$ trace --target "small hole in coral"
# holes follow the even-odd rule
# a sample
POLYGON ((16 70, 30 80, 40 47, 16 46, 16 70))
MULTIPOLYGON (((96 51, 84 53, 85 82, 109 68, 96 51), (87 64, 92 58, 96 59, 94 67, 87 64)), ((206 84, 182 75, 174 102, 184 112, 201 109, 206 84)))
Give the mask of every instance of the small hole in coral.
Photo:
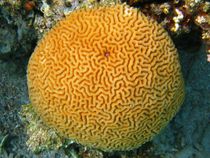
POLYGON ((109 57, 110 56, 110 52, 106 51, 104 54, 105 57, 109 57))

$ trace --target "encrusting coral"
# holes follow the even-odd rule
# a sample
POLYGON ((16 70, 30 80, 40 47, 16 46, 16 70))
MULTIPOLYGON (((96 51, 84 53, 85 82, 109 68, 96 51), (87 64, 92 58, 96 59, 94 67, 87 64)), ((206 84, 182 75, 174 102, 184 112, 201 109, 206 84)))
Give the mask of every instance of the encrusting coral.
POLYGON ((163 28, 154 21, 149 19, 140 12, 126 5, 116 5, 107 7, 100 7, 92 9, 81 9, 73 12, 68 16, 62 20, 50 31, 45 36, 39 43, 31 57, 28 66, 28 84, 30 100, 32 104, 45 123, 56 129, 65 136, 75 140, 81 144, 101 149, 106 151, 119 150, 129 150, 137 147, 148 141, 164 127, 165 127, 178 110, 184 99, 184 84, 178 57, 177 51, 169 36, 163 28))

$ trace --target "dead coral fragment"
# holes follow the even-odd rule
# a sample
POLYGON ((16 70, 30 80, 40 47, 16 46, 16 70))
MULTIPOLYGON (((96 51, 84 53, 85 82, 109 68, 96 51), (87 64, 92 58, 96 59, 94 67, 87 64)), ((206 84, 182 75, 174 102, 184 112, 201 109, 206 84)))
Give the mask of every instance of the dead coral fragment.
POLYGON ((31 57, 28 67, 28 83, 30 99, 32 104, 44 122, 55 128, 61 133, 85 145, 108 151, 115 150, 129 150, 137 147, 148 141, 164 127, 165 127, 178 110, 184 99, 184 85, 177 52, 170 38, 163 28, 154 21, 149 19, 141 13, 134 9, 125 5, 116 5, 108 7, 100 7, 92 9, 83 9, 73 12, 63 20, 62 20, 42 39, 31 57))
POLYGON ((205 2, 204 4, 199 7, 199 11, 196 16, 195 18, 195 22, 202 30, 202 38, 205 42, 206 43, 207 55, 207 61, 210 62, 210 2, 205 2))

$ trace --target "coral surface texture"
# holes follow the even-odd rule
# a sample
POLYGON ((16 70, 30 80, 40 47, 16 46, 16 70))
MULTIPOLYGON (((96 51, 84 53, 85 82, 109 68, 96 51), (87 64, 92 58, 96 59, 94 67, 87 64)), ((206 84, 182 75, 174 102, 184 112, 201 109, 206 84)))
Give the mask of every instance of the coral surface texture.
POLYGON ((27 78, 28 82, 30 99, 37 112, 46 123, 68 137, 82 144, 108 151, 115 150, 129 150, 138 147, 148 141, 164 127, 165 127, 178 110, 184 99, 184 83, 182 75, 177 51, 172 41, 164 29, 154 21, 149 19, 141 13, 134 9, 125 5, 116 5, 107 7, 100 7, 92 9, 81 9, 73 12, 63 20, 57 23, 54 28, 45 35, 36 48, 29 61, 27 78))

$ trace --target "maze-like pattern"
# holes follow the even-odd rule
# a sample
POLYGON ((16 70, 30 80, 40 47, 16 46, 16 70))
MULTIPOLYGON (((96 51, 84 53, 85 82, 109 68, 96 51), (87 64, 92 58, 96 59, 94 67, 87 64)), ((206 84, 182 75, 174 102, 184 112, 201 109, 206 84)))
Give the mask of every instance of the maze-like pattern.
POLYGON ((139 146, 149 140, 165 126, 178 110, 184 98, 184 85, 179 62, 177 52, 171 40, 166 32, 155 22, 146 18, 142 13, 125 5, 118 5, 109 7, 103 7, 87 10, 79 10, 72 13, 66 18, 58 23, 41 41, 38 45, 29 62, 28 69, 28 81, 29 93, 31 101, 38 113, 47 124, 55 128, 63 134, 85 145, 91 146, 105 150, 128 150, 139 146))

